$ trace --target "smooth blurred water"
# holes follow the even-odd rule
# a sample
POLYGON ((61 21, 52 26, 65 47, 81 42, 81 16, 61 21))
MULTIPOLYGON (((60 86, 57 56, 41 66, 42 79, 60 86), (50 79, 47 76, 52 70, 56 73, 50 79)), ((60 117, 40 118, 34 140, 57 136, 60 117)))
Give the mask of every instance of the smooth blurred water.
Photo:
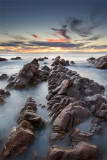
MULTIPOLYGON (((48 94, 48 83, 46 82, 42 82, 36 86, 32 87, 28 87, 22 90, 10 90, 11 94, 11 96, 7 98, 6 97, 6 102, 4 105, 0 105, 0 149, 5 142, 6 142, 7 138, 10 134, 11 130, 14 126, 17 126, 17 118, 19 114, 19 113, 24 106, 26 101, 29 96, 33 97, 37 103, 37 104, 41 104, 48 106, 47 105, 46 95, 48 94)), ((107 70, 101 70, 91 67, 90 68, 88 63, 87 65, 86 59, 90 57, 94 57, 97 58, 104 55, 105 54, 60 54, 61 57, 67 60, 76 62, 75 63, 75 65, 68 66, 69 69, 73 70, 78 72, 81 76, 89 78, 97 82, 102 85, 104 85, 107 89, 107 70)), ((33 58, 37 58, 46 56, 50 59, 43 61, 39 62, 41 67, 44 63, 45 61, 49 67, 52 61, 52 58, 54 58, 59 55, 58 54, 54 54, 50 53, 51 54, 19 54, 21 55, 15 54, 4 54, 6 55, 0 54, 0 57, 4 57, 8 59, 10 59, 8 61, 4 62, 0 62, 0 75, 5 73, 9 75, 9 76, 14 73, 17 73, 25 64, 30 62, 33 58), (21 56, 23 60, 10 60, 12 58, 17 56, 21 56)), ((48 112, 46 108, 42 108, 40 107, 42 106, 38 105, 38 109, 37 111, 38 115, 39 115, 47 121, 47 125, 43 130, 39 131, 37 140, 35 140, 33 144, 31 146, 28 153, 21 159, 17 159, 20 160, 32 160, 31 158, 33 150, 37 152, 38 158, 37 156, 37 160, 41 160, 45 159, 47 153, 50 147, 49 138, 50 131, 51 127, 49 124, 49 121, 48 112)), ((106 157, 105 152, 107 148, 107 142, 106 144, 107 135, 104 135, 94 139, 93 141, 97 144, 98 139, 101 142, 100 147, 102 146, 103 148, 104 155, 101 160, 106 160, 105 156, 106 157)), ((91 119, 88 119, 88 120, 78 126, 82 131, 88 131, 89 127, 90 127, 91 119)), ((0 81, 0 89, 4 89, 8 83, 7 81, 0 81)), ((66 138, 63 142, 62 140, 62 146, 67 146, 67 144, 65 144, 66 138)))

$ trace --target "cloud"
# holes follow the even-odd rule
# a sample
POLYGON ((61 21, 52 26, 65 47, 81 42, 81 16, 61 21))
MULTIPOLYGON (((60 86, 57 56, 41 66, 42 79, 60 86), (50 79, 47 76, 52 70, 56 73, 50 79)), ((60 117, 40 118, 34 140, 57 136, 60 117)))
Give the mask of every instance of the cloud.
POLYGON ((2 33, 5 35, 16 40, 20 40, 18 41, 23 40, 29 40, 27 38, 19 35, 12 35, 7 32, 4 32, 6 33, 2 33))
POLYGON ((78 44, 73 43, 61 42, 55 42, 41 41, 29 41, 28 43, 17 41, 18 42, 14 41, 10 41, 12 42, 5 42, 7 43, 4 42, 0 43, 0 46, 6 46, 4 47, 8 46, 6 47, 10 46, 13 47, 11 46, 16 47, 20 47, 18 46, 25 47, 35 47, 35 46, 39 47, 37 46, 42 47, 46 47, 44 46, 51 47, 60 47, 69 48, 73 48, 78 47, 76 48, 81 47, 85 44, 83 43, 76 43, 78 44))
POLYGON ((47 41, 52 42, 66 42, 68 40, 64 39, 46 39, 47 41))
POLYGON ((95 7, 92 11, 92 12, 89 19, 88 20, 84 20, 76 18, 67 18, 67 24, 72 32, 76 33, 81 36, 84 37, 88 37, 88 36, 93 34, 92 31, 96 28, 100 26, 102 23, 103 25, 104 19, 104 12, 102 12, 102 9, 104 8, 99 7, 95 7))
POLYGON ((37 39, 39 38, 37 35, 33 34, 32 35, 33 37, 37 39))
POLYGON ((0 43, 0 46, 8 46, 17 47, 25 44, 23 43, 25 42, 15 41, 12 41, 8 42, 4 42, 0 43))
POLYGON ((65 39, 69 40, 70 38, 67 34, 67 25, 63 25, 61 28, 61 29, 52 28, 50 29, 56 32, 60 35, 64 37, 65 39))
POLYGON ((87 49, 93 49, 91 48, 96 49, 107 49, 107 45, 90 45, 92 46, 83 47, 87 49))
POLYGON ((94 41, 99 39, 103 36, 101 35, 97 35, 93 36, 90 38, 86 40, 93 41, 94 41))
POLYGON ((63 42, 52 42, 38 41, 30 41, 29 44, 31 46, 43 46, 54 47, 58 47, 71 48, 80 47, 84 45, 84 43, 78 43, 78 44, 63 42))

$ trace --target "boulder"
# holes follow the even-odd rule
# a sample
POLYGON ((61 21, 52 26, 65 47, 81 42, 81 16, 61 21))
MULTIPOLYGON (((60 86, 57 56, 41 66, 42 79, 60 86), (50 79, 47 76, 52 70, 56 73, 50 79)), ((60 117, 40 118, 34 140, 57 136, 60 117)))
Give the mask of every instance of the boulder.
POLYGON ((52 134, 51 136, 53 141, 53 136, 54 138, 54 140, 58 140, 62 138, 62 134, 64 138, 64 136, 68 130, 72 129, 75 126, 79 124, 84 121, 84 120, 88 118, 89 114, 87 110, 84 108, 80 106, 75 106, 71 103, 63 109, 56 118, 54 122, 53 121, 52 134))
POLYGON ((5 145, 5 147, 4 147, 0 156, 0 158, 1 160, 5 160, 10 158, 13 159, 18 157, 28 150, 29 144, 34 140, 35 136, 33 132, 31 132, 33 131, 29 129, 25 129, 21 127, 20 127, 15 131, 17 132, 14 132, 8 141, 5 145))
POLYGON ((99 150, 97 146, 95 145, 90 144, 85 142, 80 142, 79 144, 74 147, 76 148, 71 149, 73 148, 64 148, 52 147, 49 152, 47 157, 46 160, 93 160, 97 158, 98 158, 99 152, 99 150))
POLYGON ((74 146, 78 144, 79 142, 83 141, 87 142, 91 140, 92 136, 93 135, 89 133, 85 133, 81 131, 77 128, 75 128, 69 135, 69 140, 71 145, 74 146))
POLYGON ((95 66, 96 68, 101 69, 107 69, 107 55, 105 56, 103 56, 96 59, 95 58, 91 58, 87 59, 87 61, 95 66))
POLYGON ((55 58, 52 64, 52 66, 59 65, 59 64, 63 66, 68 66, 69 65, 69 61, 67 60, 61 59, 59 55, 58 57, 55 58))
POLYGON ((26 87, 27 84, 31 82, 29 81, 35 76, 39 77, 38 68, 39 66, 38 61, 39 60, 35 59, 33 61, 25 65, 19 72, 13 81, 10 82, 7 86, 7 88, 11 88, 18 89, 26 87))

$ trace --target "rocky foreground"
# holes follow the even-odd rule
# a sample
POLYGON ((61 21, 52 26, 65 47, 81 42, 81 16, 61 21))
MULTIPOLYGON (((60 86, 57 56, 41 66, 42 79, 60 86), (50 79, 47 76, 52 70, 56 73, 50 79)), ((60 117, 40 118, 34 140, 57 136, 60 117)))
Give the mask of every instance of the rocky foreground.
POLYGON ((37 104, 36 103, 32 98, 28 98, 28 99, 24 107, 21 111, 19 117, 17 121, 18 122, 18 126, 17 126, 15 131, 11 133, 10 137, 4 147, 0 155, 0 160, 5 160, 10 159, 8 160, 13 160, 19 157, 24 153, 27 152, 29 145, 37 138, 37 134, 35 133, 35 129, 36 131, 45 125, 45 120, 38 116, 36 112, 37 108, 37 104))
POLYGON ((71 148, 66 148, 52 147, 49 152, 47 158, 47 160, 55 160, 59 159, 64 160, 71 160, 69 159, 78 160, 91 160, 97 159, 99 154, 99 150, 97 146, 92 144, 91 143, 91 138, 92 138, 94 134, 100 134, 101 132, 105 132, 106 134, 107 124, 107 100, 104 98, 102 96, 104 92, 104 87, 95 82, 94 81, 87 78, 84 78, 80 76, 75 72, 66 68, 61 65, 55 65, 57 66, 53 67, 51 71, 48 79, 49 87, 49 95, 47 96, 49 108, 50 110, 50 115, 52 118, 52 130, 50 135, 50 139, 51 143, 56 144, 57 141, 59 141, 64 138, 67 133, 71 132, 69 135, 69 139, 71 146, 71 148), (86 120, 90 115, 93 115, 92 125, 90 129, 90 133, 84 133, 81 131, 75 128, 76 126, 86 120))
POLYGON ((100 57, 96 59, 93 57, 87 59, 87 61, 96 67, 96 68, 101 69, 107 69, 107 54, 106 56, 100 57))
MULTIPOLYGON (((48 101, 48 108, 50 112, 51 124, 52 125, 51 129, 50 138, 49 136, 51 147, 47 155, 46 160, 98 160, 100 152, 100 148, 94 144, 92 144, 92 139, 94 135, 98 134, 107 133, 107 100, 103 97, 105 89, 104 86, 100 85, 92 80, 82 77, 76 72, 68 69, 63 66, 69 65, 69 61, 64 61, 66 60, 59 58, 61 57, 56 57, 52 64, 52 69, 47 66, 39 67, 38 59, 34 59, 34 60, 27 64, 17 73, 8 78, 8 83, 7 88, 21 89, 29 85, 37 85, 39 82, 48 80, 48 85, 49 93, 46 97, 48 101), (89 133, 82 132, 77 126, 89 118, 89 117, 93 117, 89 133), (57 146, 57 142, 61 141, 68 134, 68 138, 69 148, 61 148, 57 146)), ((0 155, 0 160, 13 160, 25 153, 28 150, 29 146, 34 140, 37 136, 36 132, 40 128, 45 125, 45 120, 38 116, 36 112, 37 108, 36 102, 31 98, 29 98, 26 103, 24 107, 21 111, 17 121, 18 125, 15 131, 11 134, 0 155)), ((5 91, 1 91, 4 95, 10 92, 5 91)))

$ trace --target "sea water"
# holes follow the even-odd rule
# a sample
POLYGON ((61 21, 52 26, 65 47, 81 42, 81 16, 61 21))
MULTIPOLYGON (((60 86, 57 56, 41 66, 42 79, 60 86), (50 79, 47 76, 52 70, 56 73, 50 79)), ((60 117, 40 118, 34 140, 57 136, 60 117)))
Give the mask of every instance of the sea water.
MULTIPOLYGON (((24 157, 20 158, 20 160, 27 160, 31 159, 33 152, 37 151, 36 152, 38 156, 37 155, 37 160, 44 160, 48 151, 51 146, 49 142, 49 137, 51 129, 50 120, 49 116, 48 115, 46 95, 48 94, 48 83, 46 82, 41 82, 36 86, 32 87, 28 87, 24 89, 20 90, 10 90, 11 94, 11 96, 7 98, 6 99, 6 103, 2 105, 0 105, 0 150, 7 140, 10 134, 12 129, 16 126, 17 126, 17 119, 21 110, 24 106, 28 97, 30 96, 34 98, 34 99, 38 105, 38 109, 37 112, 41 117, 45 119, 47 123, 46 127, 39 131, 38 132, 38 137, 30 147, 29 150, 24 157), (40 104, 47 106, 43 109, 40 104)), ((49 58, 49 59, 39 62, 41 67, 42 66, 43 66, 45 61, 49 67, 50 66, 52 62, 52 58, 54 58, 59 55, 63 58, 70 61, 74 61, 76 63, 73 65, 67 67, 70 69, 76 71, 80 74, 80 76, 86 77, 91 79, 100 84, 105 86, 106 89, 107 87, 107 70, 102 70, 94 68, 87 63, 86 59, 90 57, 94 57, 97 58, 107 54, 90 54, 86 53, 82 54, 81 53, 57 54, 49 53, 51 54, 39 54, 35 53, 37 54, 19 54, 21 55, 15 54, 0 54, 0 57, 4 57, 8 59, 8 61, 0 62, 0 75, 3 74, 8 74, 9 76, 13 74, 18 72, 23 66, 24 65, 28 63, 35 58, 44 57, 44 56, 49 58), (9 60, 12 58, 17 56, 21 56, 23 60, 9 60)), ((98 145, 101 149, 102 155, 101 160, 106 160, 107 156, 106 154, 107 146, 107 135, 102 135, 104 136, 95 136, 93 140, 93 143, 98 145)), ((78 128, 85 132, 88 132, 90 127, 91 122, 91 118, 88 119, 88 120, 82 123, 78 126, 78 128)), ((0 81, 0 89, 4 89, 8 83, 7 80, 2 80, 4 81, 0 81)), ((58 146, 66 146, 67 148, 67 144, 65 143, 67 138, 61 142, 58 146)), ((105 98, 107 93, 105 91, 105 98)))

